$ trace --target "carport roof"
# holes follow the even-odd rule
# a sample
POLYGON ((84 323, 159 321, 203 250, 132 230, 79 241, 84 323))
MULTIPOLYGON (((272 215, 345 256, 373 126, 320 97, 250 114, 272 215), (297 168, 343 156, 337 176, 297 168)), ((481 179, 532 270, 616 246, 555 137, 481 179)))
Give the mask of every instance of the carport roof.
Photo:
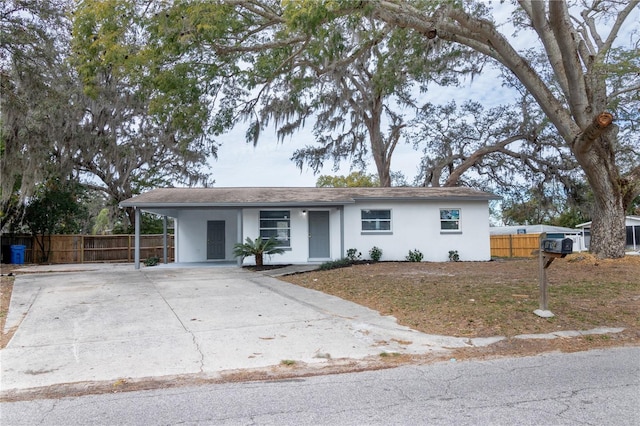
POLYGON ((351 204, 359 200, 375 201, 390 200, 405 201, 414 200, 453 201, 487 201, 501 198, 490 193, 463 187, 431 188, 417 187, 365 188, 328 188, 306 187, 221 187, 219 188, 163 188, 150 191, 121 202, 122 207, 153 208, 207 207, 252 207, 285 205, 290 206, 336 205, 351 204))

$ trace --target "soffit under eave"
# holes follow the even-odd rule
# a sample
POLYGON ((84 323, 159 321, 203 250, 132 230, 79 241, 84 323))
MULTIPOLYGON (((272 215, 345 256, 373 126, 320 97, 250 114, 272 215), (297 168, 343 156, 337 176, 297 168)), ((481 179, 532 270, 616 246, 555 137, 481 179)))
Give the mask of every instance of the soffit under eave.
POLYGON ((140 209, 144 211, 171 210, 175 211, 180 210, 207 209, 231 209, 254 208, 282 208, 286 207, 290 208, 329 207, 337 207, 349 204, 354 204, 354 201, 347 201, 345 202, 285 202, 263 203, 173 203, 160 204, 152 203, 121 203, 120 207, 131 207, 140 209))

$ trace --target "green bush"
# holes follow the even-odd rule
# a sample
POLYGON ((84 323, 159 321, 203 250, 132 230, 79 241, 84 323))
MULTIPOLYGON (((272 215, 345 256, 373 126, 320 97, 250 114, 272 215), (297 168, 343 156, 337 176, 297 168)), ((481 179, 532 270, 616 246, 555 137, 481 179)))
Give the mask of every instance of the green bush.
POLYGON ((376 246, 375 246, 371 248, 369 252, 370 257, 373 262, 377 262, 380 261, 383 252, 381 251, 383 250, 376 246))
POLYGON ((360 260, 362 253, 358 251, 358 250, 354 248, 347 249, 347 253, 346 258, 352 262, 356 262, 356 261, 360 260))
POLYGON ((414 250, 409 250, 409 253, 407 257, 406 255, 406 260, 410 262, 422 262, 424 255, 417 249, 414 250))
POLYGON ((278 240, 273 237, 267 240, 264 240, 259 237, 253 240, 247 236, 245 243, 238 243, 234 245, 233 252, 234 256, 243 258, 250 256, 254 256, 256 266, 263 266, 264 259, 264 255, 283 254, 284 250, 278 247, 278 240))
POLYGON ((338 260, 325 262, 320 265, 319 268, 321 270, 328 270, 346 267, 351 266, 352 262, 353 263, 350 259, 346 258, 343 258, 338 260))
POLYGON ((457 262, 461 259, 459 259, 459 255, 457 250, 450 250, 448 255, 449 259, 449 261, 457 262))
POLYGON ((159 258, 154 256, 155 257, 150 257, 144 260, 144 265, 147 266, 154 266, 158 265, 160 259, 159 258))

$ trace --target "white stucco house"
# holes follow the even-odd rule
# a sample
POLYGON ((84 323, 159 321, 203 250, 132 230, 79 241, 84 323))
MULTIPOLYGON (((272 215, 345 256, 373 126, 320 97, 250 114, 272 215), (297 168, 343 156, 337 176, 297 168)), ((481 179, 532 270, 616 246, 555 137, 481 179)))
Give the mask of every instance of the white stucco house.
MULTIPOLYGON (((640 216, 625 216, 626 244, 627 249, 635 251, 640 251, 640 216)), ((591 235, 591 221, 577 225, 577 227, 581 232, 587 248, 589 247, 591 235)))
MULTIPOLYGON (((253 187, 249 188, 167 188, 152 190, 122 202, 121 207, 135 207, 138 219, 141 210, 174 219, 175 262, 179 263, 236 261, 233 255, 233 245, 246 239, 277 237, 285 253, 265 259, 265 263, 319 263, 345 257, 347 250, 353 248, 361 252, 366 259, 372 247, 376 246, 383 250, 382 260, 404 260, 410 250, 421 250, 425 261, 447 261, 450 250, 457 250, 461 261, 490 261, 489 201, 500 198, 492 194, 468 188, 302 188, 298 187, 282 188, 253 187)), ((139 244, 136 244, 136 268, 139 268, 139 244)), ((253 258, 245 258, 244 264, 253 263, 253 258)), ((135 239, 139 240, 138 226, 135 239)))

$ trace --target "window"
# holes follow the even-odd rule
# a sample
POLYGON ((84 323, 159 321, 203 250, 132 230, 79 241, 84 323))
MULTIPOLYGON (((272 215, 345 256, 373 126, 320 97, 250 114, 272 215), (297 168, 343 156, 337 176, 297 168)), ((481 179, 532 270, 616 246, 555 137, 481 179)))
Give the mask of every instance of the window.
POLYGON ((391 231, 391 210, 361 210, 361 227, 362 231, 367 232, 374 232, 378 231, 389 232, 391 231))
POLYGON ((277 239, 280 247, 290 247, 290 211, 260 211, 260 236, 263 240, 267 240, 273 237, 277 239))
POLYGON ((440 209, 440 225, 442 231, 460 231, 460 209, 440 209))

